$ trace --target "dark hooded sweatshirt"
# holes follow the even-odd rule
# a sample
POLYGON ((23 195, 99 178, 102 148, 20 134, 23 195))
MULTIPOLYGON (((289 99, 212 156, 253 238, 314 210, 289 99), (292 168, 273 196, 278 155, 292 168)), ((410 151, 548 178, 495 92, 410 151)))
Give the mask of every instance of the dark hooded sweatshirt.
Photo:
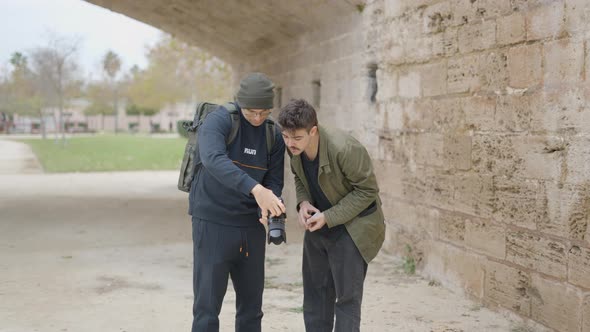
POLYGON ((199 153, 202 166, 195 176, 191 186, 189 197, 189 214, 202 220, 239 227, 252 226, 259 224, 258 207, 254 197, 250 192, 255 185, 259 183, 271 190, 278 196, 282 194, 284 170, 284 157, 285 147, 283 139, 277 124, 275 124, 275 140, 269 159, 267 155, 266 138, 266 124, 254 127, 244 118, 239 107, 240 121, 240 126, 236 137, 229 146, 225 143, 231 131, 232 121, 229 112, 221 106, 217 110, 209 114, 199 129, 198 134, 199 153))

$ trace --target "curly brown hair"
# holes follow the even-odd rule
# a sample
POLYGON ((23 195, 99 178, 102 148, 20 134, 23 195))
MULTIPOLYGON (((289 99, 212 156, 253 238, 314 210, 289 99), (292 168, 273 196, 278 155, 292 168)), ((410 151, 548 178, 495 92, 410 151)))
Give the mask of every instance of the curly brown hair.
POLYGON ((293 131, 301 129, 306 129, 308 133, 313 127, 318 125, 317 116, 316 112, 312 105, 303 99, 291 99, 286 105, 282 107, 278 117, 278 121, 282 129, 282 130, 293 131))

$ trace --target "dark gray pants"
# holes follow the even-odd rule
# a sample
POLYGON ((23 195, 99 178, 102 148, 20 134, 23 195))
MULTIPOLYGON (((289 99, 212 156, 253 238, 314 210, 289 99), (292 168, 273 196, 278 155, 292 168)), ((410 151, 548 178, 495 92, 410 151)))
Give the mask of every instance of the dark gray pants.
POLYGON ((360 327, 363 286, 367 269, 367 265, 358 250, 347 231, 345 229, 334 236, 325 235, 307 231, 304 238, 303 261, 302 265, 304 293, 304 319, 307 332, 327 332, 332 331, 334 324, 334 316, 336 317, 335 332, 359 331, 360 327))
POLYGON ((264 284, 264 266, 266 233, 262 224, 252 227, 235 227, 222 225, 204 221, 193 217, 193 252, 194 256, 193 275, 193 286, 194 296, 192 332, 200 332, 219 331, 219 322, 218 317, 228 285, 228 276, 231 276, 236 296, 236 312, 235 331, 242 332, 261 332, 262 306, 262 300, 264 284))

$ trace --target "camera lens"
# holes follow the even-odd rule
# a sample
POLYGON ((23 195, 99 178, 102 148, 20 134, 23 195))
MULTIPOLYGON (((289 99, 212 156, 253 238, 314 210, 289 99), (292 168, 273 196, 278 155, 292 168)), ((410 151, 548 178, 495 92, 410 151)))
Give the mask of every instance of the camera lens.
POLYGON ((268 244, 273 243, 276 245, 283 243, 281 242, 286 242, 285 221, 286 217, 285 213, 280 216, 276 217, 270 217, 268 223, 269 230, 268 231, 268 244))

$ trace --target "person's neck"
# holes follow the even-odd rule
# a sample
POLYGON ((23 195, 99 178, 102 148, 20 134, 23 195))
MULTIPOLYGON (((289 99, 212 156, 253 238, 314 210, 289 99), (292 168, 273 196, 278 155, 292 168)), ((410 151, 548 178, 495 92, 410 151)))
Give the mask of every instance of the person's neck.
POLYGON ((318 131, 317 135, 313 136, 309 145, 304 151, 305 155, 309 161, 314 161, 318 154, 319 148, 319 139, 320 141, 319 131, 318 131))

